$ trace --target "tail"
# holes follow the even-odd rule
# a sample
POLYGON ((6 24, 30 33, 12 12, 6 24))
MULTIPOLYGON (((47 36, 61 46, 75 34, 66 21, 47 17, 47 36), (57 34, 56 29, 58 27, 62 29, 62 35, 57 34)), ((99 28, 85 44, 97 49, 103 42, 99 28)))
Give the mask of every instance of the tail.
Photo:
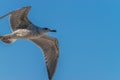
POLYGON ((8 44, 12 43, 16 41, 16 39, 10 39, 9 36, 0 36, 0 40, 5 43, 8 44))

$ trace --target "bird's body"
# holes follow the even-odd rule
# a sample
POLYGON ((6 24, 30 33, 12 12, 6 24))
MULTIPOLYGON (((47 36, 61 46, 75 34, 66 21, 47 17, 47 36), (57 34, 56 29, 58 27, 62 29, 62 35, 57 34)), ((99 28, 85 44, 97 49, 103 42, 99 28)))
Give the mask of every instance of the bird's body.
POLYGON ((10 15, 10 24, 13 32, 11 34, 3 35, 5 36, 0 36, 0 40, 1 40, 6 43, 11 43, 17 40, 18 39, 26 39, 30 40, 39 46, 43 50, 46 64, 49 80, 52 80, 52 77, 55 71, 58 59, 59 53, 58 40, 55 38, 48 36, 44 35, 47 34, 49 32, 55 32, 57 31, 46 28, 42 28, 35 25, 30 22, 27 17, 29 11, 31 7, 29 6, 30 7, 25 7, 11 12, 1 17, 0 18, 1 19, 8 15, 10 15))
POLYGON ((30 26, 26 28, 20 29, 15 30, 12 34, 5 35, 5 36, 9 36, 7 35, 11 36, 12 39, 32 39, 40 37, 46 34, 41 30, 43 29, 34 25, 30 25, 30 26))

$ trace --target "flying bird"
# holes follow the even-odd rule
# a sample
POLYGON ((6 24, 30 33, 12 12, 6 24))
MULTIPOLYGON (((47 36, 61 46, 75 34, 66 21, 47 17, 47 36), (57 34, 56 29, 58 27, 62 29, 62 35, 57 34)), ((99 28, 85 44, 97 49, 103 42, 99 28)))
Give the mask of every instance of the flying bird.
POLYGON ((28 16, 27 18, 29 12, 31 8, 31 6, 26 6, 28 7, 24 7, 20 9, 12 11, 13 12, 9 12, 9 13, 2 16, 0 18, 1 19, 9 15, 10 17, 10 23, 12 31, 12 33, 10 34, 5 35, 1 36, 0 35, 0 40, 7 44, 15 42, 18 39, 26 39, 30 40, 35 43, 35 44, 41 48, 42 48, 43 54, 44 52, 44 57, 46 64, 47 71, 49 80, 52 80, 52 78, 55 72, 58 60, 59 52, 59 48, 58 41, 57 39, 46 35, 48 32, 56 32, 56 30, 54 30, 44 27, 39 27, 33 24, 28 18, 28 16))

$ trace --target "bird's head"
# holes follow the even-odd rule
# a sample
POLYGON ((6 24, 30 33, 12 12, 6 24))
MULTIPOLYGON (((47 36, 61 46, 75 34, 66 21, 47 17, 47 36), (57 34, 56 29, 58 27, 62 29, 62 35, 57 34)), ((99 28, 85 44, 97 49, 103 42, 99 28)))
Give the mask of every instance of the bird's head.
POLYGON ((44 27, 46 28, 42 28, 43 31, 47 33, 48 32, 56 32, 56 30, 52 30, 48 28, 44 27))

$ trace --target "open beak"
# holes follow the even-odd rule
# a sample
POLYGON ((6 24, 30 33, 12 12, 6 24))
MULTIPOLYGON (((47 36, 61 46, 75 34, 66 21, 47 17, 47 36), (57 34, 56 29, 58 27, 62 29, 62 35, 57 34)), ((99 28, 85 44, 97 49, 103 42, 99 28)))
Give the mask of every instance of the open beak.
POLYGON ((58 32, 55 30, 49 30, 52 32, 58 32))

